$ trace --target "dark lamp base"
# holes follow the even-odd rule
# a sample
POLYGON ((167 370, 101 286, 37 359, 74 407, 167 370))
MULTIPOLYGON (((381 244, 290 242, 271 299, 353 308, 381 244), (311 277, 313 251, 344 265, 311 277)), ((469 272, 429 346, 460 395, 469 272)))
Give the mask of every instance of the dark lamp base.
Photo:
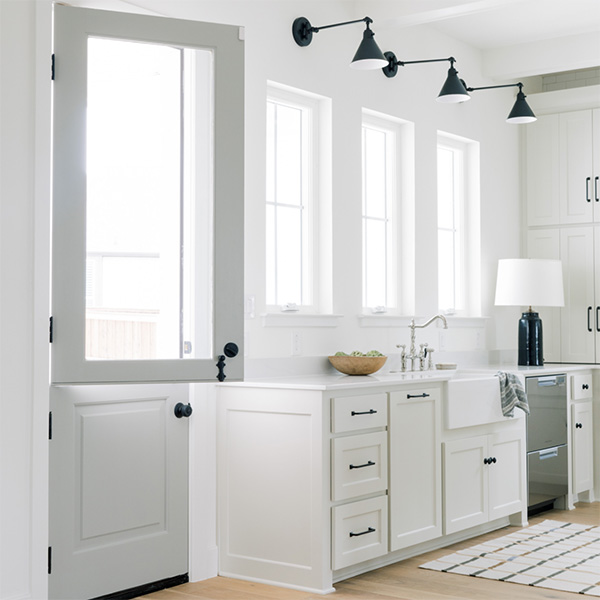
POLYGON ((544 362, 543 355, 543 345, 542 322, 537 312, 523 312, 519 321, 518 336, 518 366, 543 366, 544 362))

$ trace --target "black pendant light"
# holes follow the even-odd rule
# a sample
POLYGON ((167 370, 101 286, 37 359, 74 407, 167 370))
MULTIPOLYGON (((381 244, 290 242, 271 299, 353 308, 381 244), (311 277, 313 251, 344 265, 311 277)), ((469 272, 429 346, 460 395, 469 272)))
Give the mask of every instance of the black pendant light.
POLYGON ((389 63, 381 70, 388 77, 393 77, 397 74, 398 66, 404 66, 408 64, 414 64, 450 61, 451 65, 446 80, 437 99, 439 102, 450 103, 456 103, 470 100, 470 97, 462 82, 458 77, 458 73, 454 66, 455 59, 452 57, 447 58, 407 61, 403 61, 397 60, 394 53, 389 51, 383 54, 389 63))
POLYGON ((387 61, 374 39, 374 32, 369 28, 373 21, 368 17, 356 20, 317 27, 313 27, 305 17, 300 17, 294 20, 292 27, 292 35, 297 44, 302 47, 310 45, 314 33, 318 33, 320 30, 362 22, 366 22, 366 28, 363 34, 363 39, 350 65, 353 69, 364 70, 377 69, 387 65, 387 61))
POLYGON ((491 86, 475 87, 466 87, 466 90, 470 92, 474 91, 501 88, 514 87, 519 87, 519 91, 514 105, 506 120, 506 122, 513 124, 524 124, 533 122, 537 120, 537 118, 528 104, 525 99, 526 97, 522 90, 523 85, 520 81, 519 83, 491 86))

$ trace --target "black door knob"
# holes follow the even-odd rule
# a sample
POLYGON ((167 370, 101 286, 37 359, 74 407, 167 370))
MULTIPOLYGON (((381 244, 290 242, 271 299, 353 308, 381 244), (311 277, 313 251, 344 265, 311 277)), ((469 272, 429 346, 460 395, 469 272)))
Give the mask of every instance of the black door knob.
POLYGON ((187 417, 186 418, 190 417, 193 411, 192 407, 189 403, 186 405, 180 402, 175 405, 174 413, 177 418, 187 417))
POLYGON ((233 342, 229 342, 225 344, 224 349, 224 353, 226 357, 232 358, 238 355, 239 349, 237 345, 233 342))

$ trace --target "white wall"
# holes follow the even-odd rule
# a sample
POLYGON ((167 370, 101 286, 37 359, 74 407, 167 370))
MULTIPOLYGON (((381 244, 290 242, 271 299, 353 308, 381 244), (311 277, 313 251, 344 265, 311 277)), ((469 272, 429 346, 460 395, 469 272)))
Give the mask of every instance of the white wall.
MULTIPOLYGON (((357 317, 361 311, 361 280, 360 205, 361 201, 360 140, 361 110, 365 107, 415 123, 416 205, 416 314, 425 318, 437 312, 436 245, 436 186, 435 175, 436 131, 441 130, 481 142, 482 315, 496 317, 485 340, 486 326, 471 337, 472 329, 446 332, 446 352, 516 348, 516 321, 512 311, 496 312, 493 303, 497 258, 520 256, 520 220, 518 154, 519 128, 504 123, 513 102, 514 89, 474 93, 471 101, 461 105, 443 105, 434 101, 446 76, 448 62, 401 67, 395 79, 388 79, 380 72, 357 72, 347 67, 362 34, 361 24, 316 33, 310 46, 302 49, 293 42, 290 31, 295 16, 306 16, 315 26, 356 18, 346 4, 331 2, 195 2, 193 13, 189 3, 149 1, 143 4, 171 16, 183 16, 246 26, 246 96, 247 100, 246 183, 246 294, 255 298, 255 318, 246 320, 246 351, 251 375, 253 371, 253 359, 290 357, 292 331, 301 334, 303 357, 323 357, 338 350, 377 349, 390 354, 398 343, 408 343, 408 327, 360 327, 357 317), (264 327, 260 314, 265 312, 264 242, 265 154, 265 96, 267 79, 331 98, 333 111, 333 313, 344 315, 337 328, 264 327)), ((393 50, 400 59, 408 60, 454 56, 461 76, 474 86, 494 83, 483 78, 480 52, 425 27, 377 33, 377 22, 372 26, 382 50, 393 50)), ((420 332, 420 341, 427 341, 440 350, 436 330, 420 332)))
POLYGON ((41 146, 48 141, 48 127, 36 128, 38 98, 43 98, 48 112, 49 68, 49 34, 46 17, 44 30, 38 31, 38 15, 34 2, 0 1, 0 328, 0 598, 43 598, 46 592, 47 526, 47 403, 48 245, 48 151, 41 146), (46 83, 45 88, 39 87, 40 96, 36 96, 36 81, 43 70, 46 83), (39 54, 43 49, 44 63, 40 65, 39 54), (40 165, 40 151, 44 157, 44 164, 40 165), (43 205, 36 213, 38 201, 43 205))
MULTIPOLYGON (((264 218, 265 92, 268 79, 331 97, 333 110, 333 252, 334 312, 344 316, 338 328, 302 328, 303 355, 320 358, 338 349, 377 348, 387 353, 408 340, 407 327, 360 328, 356 317, 360 311, 360 119, 363 106, 415 123, 416 205, 416 314, 427 317, 436 312, 435 142, 438 129, 481 142, 482 314, 497 317, 488 328, 487 350, 516 347, 514 314, 497 313, 492 304, 497 258, 520 255, 520 216, 518 174, 518 128, 504 124, 514 96, 510 90, 478 93, 468 104, 444 106, 434 100, 445 78, 447 63, 406 67, 391 81, 378 72, 356 72, 346 67, 362 34, 360 25, 320 32, 308 48, 298 48, 289 34, 293 18, 304 14, 317 26, 354 17, 345 2, 213 1, 212 2, 148 1, 136 3, 175 16, 244 25, 246 29, 246 294, 255 296, 257 317, 247 321, 248 359, 284 359, 291 354, 291 328, 263 327, 259 314, 264 311, 264 218)), ((0 5, 0 455, 0 599, 43 598, 46 593, 45 557, 47 542, 47 345, 49 217, 47 154, 49 2, 43 0, 1 0, 0 5)), ((376 38, 383 50, 390 49, 406 60, 455 55, 458 69, 471 85, 485 85, 479 52, 423 27, 397 33, 387 30, 376 38)), ((470 329, 447 331, 447 350, 465 351, 484 341, 470 329)), ((214 418, 209 397, 203 409, 209 419, 201 426, 209 437, 196 446, 200 455, 211 455, 214 418)), ((204 492, 205 506, 214 512, 214 461, 206 465, 209 485, 204 492)), ((208 521, 205 543, 214 545, 214 513, 208 521)), ((422 332, 421 340, 437 345, 437 331, 422 332)), ((116 2, 95 2, 105 8, 134 7, 116 2)))

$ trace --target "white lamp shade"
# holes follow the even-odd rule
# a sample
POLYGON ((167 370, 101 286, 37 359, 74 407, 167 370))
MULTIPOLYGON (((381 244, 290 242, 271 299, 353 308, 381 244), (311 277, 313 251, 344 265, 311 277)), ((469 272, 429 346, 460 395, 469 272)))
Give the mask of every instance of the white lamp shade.
POLYGON ((564 293, 561 260, 531 259, 500 259, 498 265, 495 304, 503 306, 548 306, 559 307, 564 306, 564 293))

